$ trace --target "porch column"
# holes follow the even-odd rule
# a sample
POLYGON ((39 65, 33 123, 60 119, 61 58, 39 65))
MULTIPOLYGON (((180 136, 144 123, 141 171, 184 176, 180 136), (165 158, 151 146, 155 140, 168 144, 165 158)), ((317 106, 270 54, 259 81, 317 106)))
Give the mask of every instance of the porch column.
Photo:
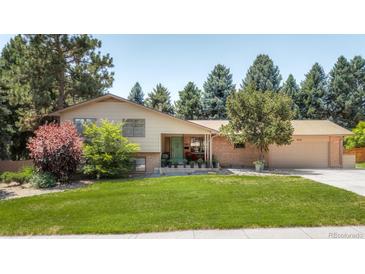
POLYGON ((207 136, 208 135, 204 134, 204 161, 207 161, 207 136))
POLYGON ((209 138, 209 158, 210 164, 212 167, 212 136, 210 133, 209 138))

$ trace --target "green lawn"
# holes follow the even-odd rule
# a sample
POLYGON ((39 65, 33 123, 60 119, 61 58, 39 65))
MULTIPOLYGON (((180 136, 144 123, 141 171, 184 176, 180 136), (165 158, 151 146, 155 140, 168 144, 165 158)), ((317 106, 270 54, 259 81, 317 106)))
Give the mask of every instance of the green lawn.
POLYGON ((365 198, 347 191, 297 177, 265 176, 233 176, 204 175, 200 176, 166 177, 97 183, 86 188, 64 192, 4 201, 0 201, 0 235, 50 234, 109 233, 118 233, 196 229, 254 227, 320 226, 325 225, 352 225, 365 224, 365 198))
POLYGON ((363 163, 358 163, 356 164, 356 168, 363 169, 365 169, 365 162, 361 162, 363 163))

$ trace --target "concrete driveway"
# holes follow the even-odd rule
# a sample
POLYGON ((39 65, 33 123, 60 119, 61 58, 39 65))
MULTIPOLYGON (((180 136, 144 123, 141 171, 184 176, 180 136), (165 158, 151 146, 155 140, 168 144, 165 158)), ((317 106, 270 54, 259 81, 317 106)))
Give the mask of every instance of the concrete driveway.
POLYGON ((288 173, 292 175, 297 175, 319 182, 344 189, 356 193, 360 195, 365 196, 365 169, 294 169, 292 170, 284 170, 288 173))

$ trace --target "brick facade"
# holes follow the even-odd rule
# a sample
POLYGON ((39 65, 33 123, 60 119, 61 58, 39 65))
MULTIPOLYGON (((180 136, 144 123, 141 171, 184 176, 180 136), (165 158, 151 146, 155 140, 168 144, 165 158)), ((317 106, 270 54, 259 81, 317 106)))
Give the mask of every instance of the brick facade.
POLYGON ((334 136, 330 136, 329 139, 329 167, 333 168, 337 168, 342 167, 342 157, 343 151, 342 146, 343 148, 342 141, 342 137, 334 136))
POLYGON ((229 142, 226 138, 221 136, 213 137, 213 155, 219 162, 220 166, 225 167, 253 167, 253 162, 259 159, 259 151, 253 146, 249 144, 245 144, 245 148, 234 148, 234 145, 229 142))
POLYGON ((147 153, 142 152, 134 154, 137 157, 145 157, 146 159, 146 173, 152 173, 154 172, 154 168, 159 168, 160 166, 160 160, 161 158, 160 153, 153 153, 155 152, 147 153))

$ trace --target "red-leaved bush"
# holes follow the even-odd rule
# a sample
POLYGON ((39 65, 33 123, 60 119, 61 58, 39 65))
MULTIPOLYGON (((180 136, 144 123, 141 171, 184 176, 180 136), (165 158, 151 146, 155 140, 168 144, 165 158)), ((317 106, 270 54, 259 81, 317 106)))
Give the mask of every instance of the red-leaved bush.
POLYGON ((42 172, 49 172, 57 179, 64 182, 69 180, 71 174, 75 172, 77 167, 80 162, 82 155, 82 141, 78 134, 74 125, 70 122, 66 122, 59 125, 55 124, 51 124, 40 126, 35 132, 35 137, 29 139, 27 147, 30 151, 30 156, 33 160, 36 167, 42 172))

